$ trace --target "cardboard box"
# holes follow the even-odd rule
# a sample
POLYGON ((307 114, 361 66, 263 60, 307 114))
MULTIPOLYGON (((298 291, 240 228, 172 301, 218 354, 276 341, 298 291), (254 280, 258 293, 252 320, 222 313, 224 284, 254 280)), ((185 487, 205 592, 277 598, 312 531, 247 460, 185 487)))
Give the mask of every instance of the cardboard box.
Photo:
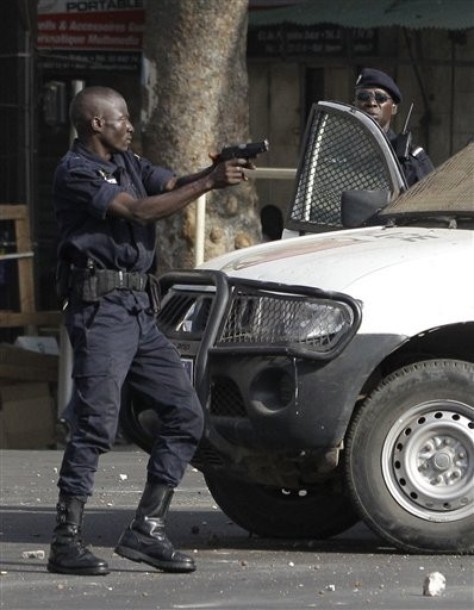
POLYGON ((49 385, 45 383, 23 383, 4 386, 0 386, 0 449, 43 449, 52 447, 55 443, 55 416, 54 401, 51 395, 49 385))
POLYGON ((47 355, 59 356, 59 347, 56 338, 51 336, 29 336, 23 335, 17 337, 13 346, 47 355))
POLYGON ((41 353, 25 349, 5 343, 0 344, 0 379, 50 382, 57 383, 58 379, 59 361, 59 356, 41 353))

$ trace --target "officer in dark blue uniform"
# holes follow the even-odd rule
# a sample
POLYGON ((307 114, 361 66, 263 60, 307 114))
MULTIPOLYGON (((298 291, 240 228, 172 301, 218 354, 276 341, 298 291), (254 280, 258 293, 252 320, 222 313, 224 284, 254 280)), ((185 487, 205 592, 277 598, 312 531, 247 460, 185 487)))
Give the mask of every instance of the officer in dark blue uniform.
POLYGON ((211 190, 238 184, 245 179, 242 167, 254 167, 242 158, 220 162, 217 156, 211 166, 197 174, 178 178, 169 170, 155 166, 129 151, 133 131, 125 100, 115 89, 91 87, 83 90, 72 101, 70 112, 78 137, 59 164, 54 177, 53 198, 60 234, 59 257, 59 280, 62 296, 66 298, 65 323, 72 344, 74 388, 70 406, 74 416, 72 432, 64 453, 58 484, 57 524, 54 531, 48 564, 48 571, 70 574, 108 574, 107 563, 93 554, 82 542, 81 533, 84 505, 91 494, 100 455, 112 447, 117 430, 122 387, 126 378, 131 388, 146 396, 158 413, 161 424, 147 467, 147 482, 134 519, 122 534, 115 552, 134 561, 142 561, 162 570, 174 572, 189 572, 196 569, 192 558, 174 549, 165 532, 165 519, 175 488, 179 483, 200 439, 203 428, 202 408, 176 350, 158 330, 154 315, 157 305, 154 277, 148 274, 155 256, 155 222, 182 209, 201 195, 211 190))
POLYGON ((366 68, 361 71, 356 81, 354 105, 368 114, 376 121, 385 132, 396 153, 405 176, 408 186, 412 186, 435 168, 426 152, 420 147, 414 148, 411 144, 411 133, 397 134, 390 128, 391 122, 398 110, 398 106, 402 100, 402 95, 399 88, 392 78, 380 70, 366 68))

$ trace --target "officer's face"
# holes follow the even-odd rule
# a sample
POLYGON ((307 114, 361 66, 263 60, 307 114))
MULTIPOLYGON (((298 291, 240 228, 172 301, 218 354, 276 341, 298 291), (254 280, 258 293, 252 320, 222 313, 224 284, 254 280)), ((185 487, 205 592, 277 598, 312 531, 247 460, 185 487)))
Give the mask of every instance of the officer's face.
POLYGON ((128 149, 131 142, 134 129, 130 121, 127 105, 124 99, 120 97, 114 97, 105 101, 102 105, 99 119, 101 139, 102 146, 111 153, 119 151, 124 151, 128 149))
POLYGON ((397 111, 397 107, 393 100, 387 92, 379 88, 359 88, 356 92, 354 105, 368 114, 377 122, 385 132, 389 129, 392 118, 397 111))

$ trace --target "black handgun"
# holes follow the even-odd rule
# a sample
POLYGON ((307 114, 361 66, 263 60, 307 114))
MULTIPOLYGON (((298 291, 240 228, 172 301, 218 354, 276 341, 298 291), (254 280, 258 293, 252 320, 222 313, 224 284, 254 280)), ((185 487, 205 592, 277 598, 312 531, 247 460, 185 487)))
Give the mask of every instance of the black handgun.
POLYGON ((219 161, 225 161, 238 158, 247 159, 247 160, 256 158, 260 154, 269 151, 269 143, 266 138, 264 141, 258 142, 234 145, 235 146, 224 147, 219 155, 219 161))

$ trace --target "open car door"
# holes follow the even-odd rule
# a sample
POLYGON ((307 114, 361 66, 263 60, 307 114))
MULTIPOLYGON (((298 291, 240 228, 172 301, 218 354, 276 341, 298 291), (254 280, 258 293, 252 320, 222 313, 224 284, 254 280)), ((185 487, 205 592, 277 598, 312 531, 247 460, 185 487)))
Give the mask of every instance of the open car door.
POLYGON ((368 218, 386 205, 408 188, 397 158, 383 130, 370 116, 350 105, 336 102, 322 101, 312 106, 305 132, 303 149, 297 173, 294 196, 289 208, 285 226, 284 237, 307 233, 329 231, 362 224, 361 218, 368 218), (362 211, 359 215, 357 207, 362 211))

